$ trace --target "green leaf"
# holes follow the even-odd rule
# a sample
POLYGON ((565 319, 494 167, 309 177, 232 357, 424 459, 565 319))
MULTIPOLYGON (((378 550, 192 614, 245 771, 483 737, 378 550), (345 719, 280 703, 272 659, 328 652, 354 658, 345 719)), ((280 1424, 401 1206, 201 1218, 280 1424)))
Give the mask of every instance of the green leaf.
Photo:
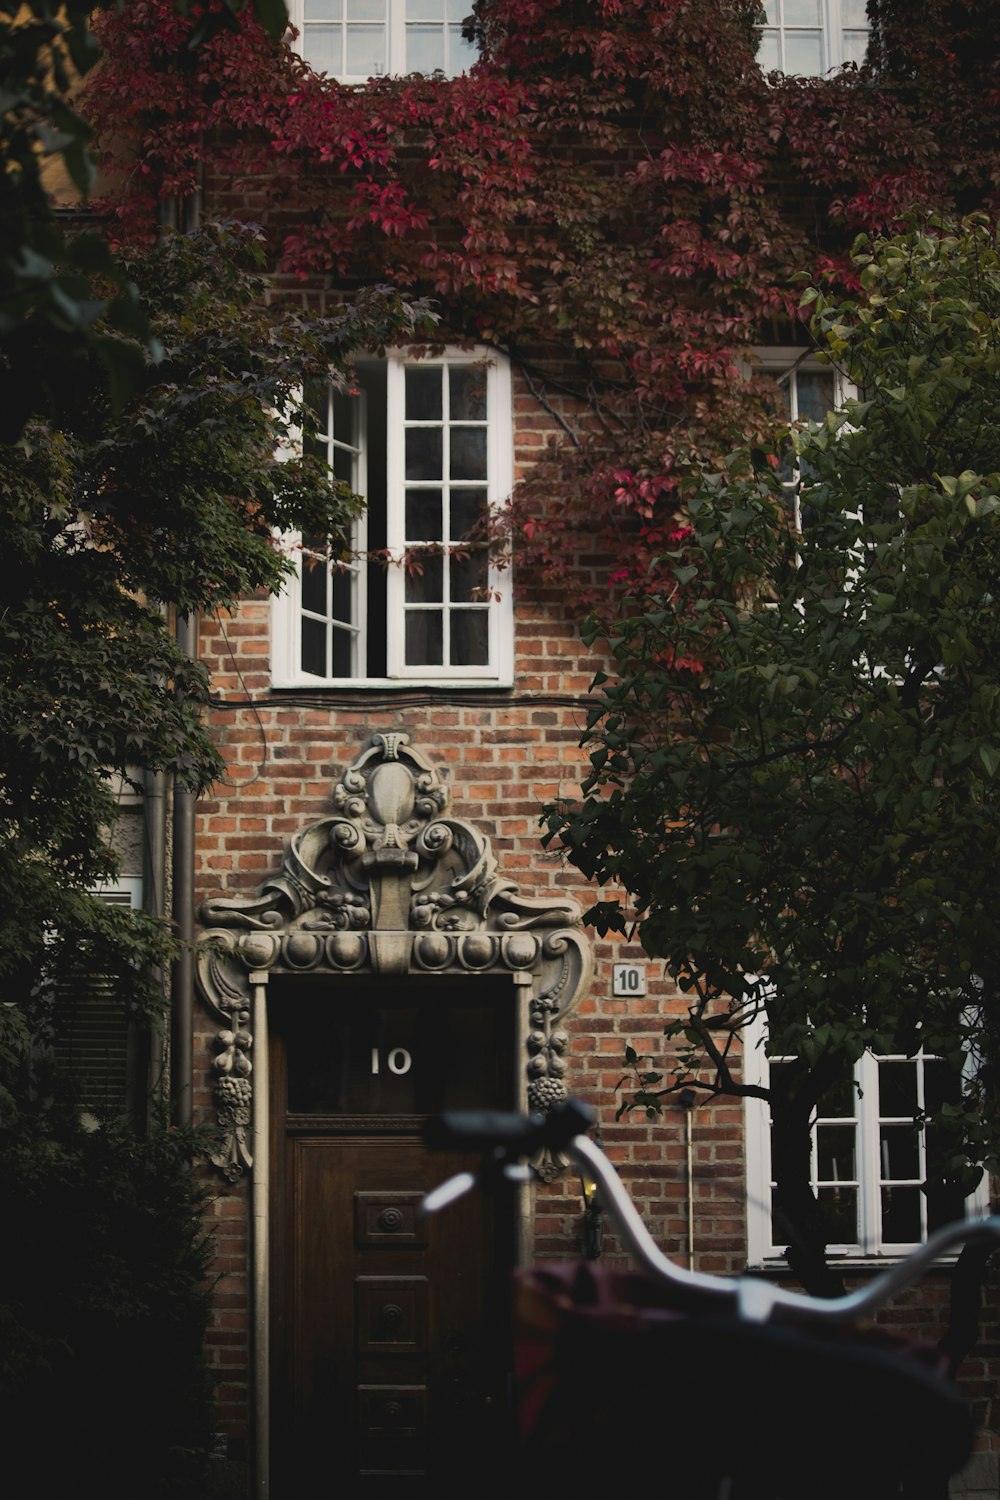
POLYGON ((992 778, 1000 765, 1000 750, 992 746, 982 745, 979 748, 979 756, 988 776, 992 778))

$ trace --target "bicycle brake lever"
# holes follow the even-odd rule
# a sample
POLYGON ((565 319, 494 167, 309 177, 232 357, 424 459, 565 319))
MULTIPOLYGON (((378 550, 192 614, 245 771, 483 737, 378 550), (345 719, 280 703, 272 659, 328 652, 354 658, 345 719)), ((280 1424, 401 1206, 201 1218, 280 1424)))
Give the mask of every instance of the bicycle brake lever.
POLYGON ((465 1171, 455 1175, 431 1190, 423 1198, 419 1206, 420 1214, 429 1215, 439 1211, 462 1197, 476 1185, 477 1178, 474 1173, 465 1171))
MULTIPOLYGON (((435 1213, 457 1201, 480 1182, 480 1176, 470 1172, 461 1172, 429 1191, 421 1201, 419 1208, 420 1214, 429 1215, 435 1213)), ((513 1184, 537 1180, 537 1174, 531 1166, 517 1164, 498 1164, 500 1177, 513 1184)))

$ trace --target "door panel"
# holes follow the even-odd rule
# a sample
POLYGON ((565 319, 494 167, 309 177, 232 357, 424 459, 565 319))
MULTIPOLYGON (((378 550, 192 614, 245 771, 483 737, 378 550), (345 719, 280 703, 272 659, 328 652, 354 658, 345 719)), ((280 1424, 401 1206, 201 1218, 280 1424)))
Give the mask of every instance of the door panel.
MULTIPOLYGON (((418 1013, 400 1042, 398 1003, 386 1005, 388 1019, 366 1017, 353 1051, 364 1078, 345 1079, 343 1062, 351 1048, 328 1051, 338 1070, 334 1093, 343 1101, 343 1115, 328 1112, 332 1089, 317 1081, 316 1051, 285 1046, 278 1026, 272 1048, 276 1089, 275 1256, 273 1284, 272 1500, 394 1494, 447 1493, 500 1466, 509 1447, 507 1424, 507 1285, 513 1249, 512 1207, 476 1190, 430 1220, 420 1218, 418 1204, 427 1188, 476 1162, 456 1153, 427 1153, 418 1136, 420 1117, 387 1109, 385 1116, 362 1114, 369 1078, 388 1106, 396 1102, 385 1077, 371 1074, 374 1045, 380 1062, 392 1055, 381 1039, 403 1048, 415 1066, 428 1052, 418 1013), (297 1049, 309 1076, 307 1087, 295 1081, 297 1049), (305 1098, 318 1102, 316 1113, 286 1107, 305 1098)), ((485 1108, 510 1105, 498 1083, 496 1016, 483 1009, 481 1050, 465 1052, 463 1091, 477 1093, 485 1108)), ((388 1083, 399 1077, 413 1101, 427 1083, 389 1072, 388 1083)), ((503 1028, 512 1042, 504 1051, 513 1056, 510 1009, 503 1028)), ((463 1024, 467 1033, 477 1024, 467 1007, 463 1024)))

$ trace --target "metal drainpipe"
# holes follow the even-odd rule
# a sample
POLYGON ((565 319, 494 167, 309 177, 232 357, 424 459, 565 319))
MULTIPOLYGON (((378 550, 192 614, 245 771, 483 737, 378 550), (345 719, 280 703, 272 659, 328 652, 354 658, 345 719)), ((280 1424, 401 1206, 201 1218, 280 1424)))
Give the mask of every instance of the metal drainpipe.
MULTIPOLYGON (((173 807, 172 882, 172 909, 174 933, 181 945, 181 951, 173 966, 172 984, 171 1077, 174 1123, 180 1126, 191 1124, 193 1109, 194 912, 194 858, 195 794, 175 783, 173 807)), ((177 645, 194 660, 197 655, 197 626, 194 616, 181 616, 176 621, 177 645)))
POLYGON ((686 1148, 686 1201, 687 1223, 687 1264, 689 1270, 693 1270, 695 1263, 694 1192, 693 1129, 692 1120, 694 1107, 697 1102, 697 1093, 692 1089, 683 1089, 679 1096, 679 1101, 684 1111, 686 1148))
MULTIPOLYGON (((164 772, 148 770, 144 774, 145 825, 146 831, 143 878, 143 904, 146 911, 158 920, 163 920, 166 910, 166 777, 164 772)), ((151 1112, 162 1100, 166 1063, 165 1047, 162 1033, 158 1029, 150 1040, 146 1094, 147 1110, 151 1112)), ((156 972, 162 985, 164 976, 162 965, 157 965, 156 972)))
MULTIPOLYGON (((194 920, 195 795, 175 783, 173 805, 172 880, 172 908, 174 932, 181 945, 181 953, 172 967, 171 1088, 174 1122, 181 1126, 190 1125, 193 1115, 194 920)), ((200 184, 195 193, 182 201, 174 197, 160 200, 158 211, 161 226, 180 230, 187 235, 197 232, 201 222, 202 195, 200 184)), ((192 660, 198 659, 197 623, 194 615, 178 616, 176 624, 176 643, 192 660)))

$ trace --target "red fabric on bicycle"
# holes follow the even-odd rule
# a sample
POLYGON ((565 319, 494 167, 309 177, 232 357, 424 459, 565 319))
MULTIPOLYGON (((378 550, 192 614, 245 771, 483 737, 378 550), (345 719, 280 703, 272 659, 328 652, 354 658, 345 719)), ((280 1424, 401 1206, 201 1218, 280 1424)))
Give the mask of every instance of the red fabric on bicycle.
POLYGON ((970 1411, 947 1378, 932 1348, 874 1328, 825 1328, 741 1322, 730 1314, 691 1312, 670 1306, 671 1291, 637 1275, 592 1266, 551 1264, 516 1273, 515 1293, 515 1371, 520 1436, 533 1480, 528 1492, 541 1494, 557 1481, 599 1484, 626 1476, 630 1443, 640 1435, 648 1452, 655 1450, 660 1489, 680 1500, 717 1495, 720 1475, 737 1475, 735 1495, 824 1500, 887 1500, 887 1496, 935 1497, 972 1450, 973 1426, 970 1411))

